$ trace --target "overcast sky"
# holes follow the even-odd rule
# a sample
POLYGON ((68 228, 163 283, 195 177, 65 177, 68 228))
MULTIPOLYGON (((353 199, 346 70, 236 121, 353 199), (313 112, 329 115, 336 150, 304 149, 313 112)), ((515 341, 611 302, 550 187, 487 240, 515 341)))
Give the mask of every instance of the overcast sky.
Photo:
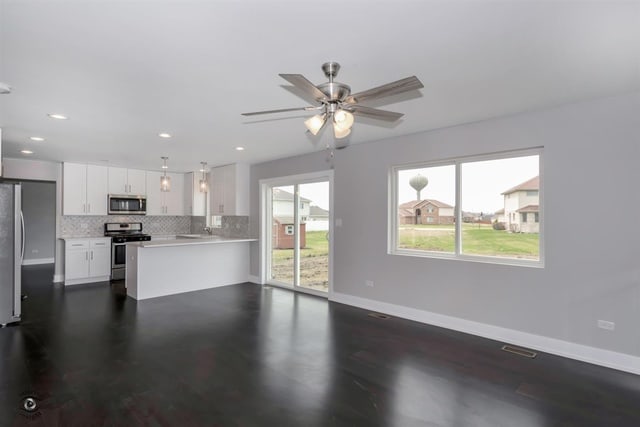
MULTIPOLYGON (((462 210, 468 212, 475 212, 492 213, 504 207, 503 198, 501 193, 538 175, 539 161, 539 156, 531 156, 505 159, 464 163, 462 167, 462 210)), ((409 184, 409 180, 419 173, 428 178, 429 183, 421 192, 421 199, 434 199, 455 206, 455 165, 444 166, 400 171, 398 178, 399 202, 402 203, 416 199, 416 192, 409 184)))

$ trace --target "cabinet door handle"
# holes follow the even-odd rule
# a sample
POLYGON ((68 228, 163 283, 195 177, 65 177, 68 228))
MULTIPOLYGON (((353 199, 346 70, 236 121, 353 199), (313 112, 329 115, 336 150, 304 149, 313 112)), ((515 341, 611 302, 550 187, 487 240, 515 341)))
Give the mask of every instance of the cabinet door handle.
POLYGON ((86 213, 86 206, 87 205, 83 204, 83 213, 86 213))
POLYGON ((93 251, 91 251, 91 260, 93 260, 93 251))
POLYGON ((89 204, 88 205, 88 210, 89 214, 91 211, 90 207, 92 206, 89 204))
POLYGON ((86 252, 85 255, 85 259, 88 260, 88 252, 86 252))

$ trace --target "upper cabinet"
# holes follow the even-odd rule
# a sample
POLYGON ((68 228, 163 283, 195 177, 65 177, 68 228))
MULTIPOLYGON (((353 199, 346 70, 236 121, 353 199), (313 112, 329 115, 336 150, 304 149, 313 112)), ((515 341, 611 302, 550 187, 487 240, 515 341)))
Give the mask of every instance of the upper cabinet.
POLYGON ((107 215, 108 174, 108 168, 103 166, 69 163, 63 163, 63 215, 107 215))
POLYGON ((179 173, 167 173, 167 176, 170 177, 170 191, 164 193, 160 189, 160 177, 164 174, 161 172, 146 171, 147 207, 147 215, 165 215, 180 216, 185 215, 185 198, 184 194, 185 188, 184 179, 184 175, 179 173))
POLYGON ((211 169, 209 178, 210 200, 210 211, 211 215, 241 215, 245 216, 249 215, 249 165, 240 163, 236 163, 211 169))
POLYGON ((121 194, 142 195, 146 195, 146 171, 141 170, 113 167, 108 167, 108 190, 110 194, 121 194))
POLYGON ((192 172, 184 175, 185 185, 184 193, 185 198, 184 205, 186 215, 197 216, 206 216, 206 205, 208 192, 200 192, 200 181, 202 178, 202 172, 192 172))

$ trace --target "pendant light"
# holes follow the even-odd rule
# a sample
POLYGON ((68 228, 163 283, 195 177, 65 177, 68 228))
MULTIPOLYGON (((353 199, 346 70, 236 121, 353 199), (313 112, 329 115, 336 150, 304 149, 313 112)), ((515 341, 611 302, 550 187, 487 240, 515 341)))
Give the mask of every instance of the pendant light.
POLYGON ((202 166, 200 170, 202 174, 199 184, 199 189, 201 193, 206 193, 208 189, 208 186, 206 176, 206 170, 207 162, 200 162, 202 166))
POLYGON ((160 178, 160 188, 162 192, 169 192, 171 186, 170 177, 167 176, 167 170, 168 168, 167 163, 168 157, 164 156, 160 158, 163 160, 163 164, 162 168, 164 171, 163 175, 160 178))

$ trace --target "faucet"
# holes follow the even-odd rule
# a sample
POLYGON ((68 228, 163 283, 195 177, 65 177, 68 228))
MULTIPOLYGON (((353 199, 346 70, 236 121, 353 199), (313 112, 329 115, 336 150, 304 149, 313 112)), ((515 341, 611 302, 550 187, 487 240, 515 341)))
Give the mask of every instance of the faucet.
POLYGON ((213 233, 213 227, 205 227, 207 226, 203 227, 203 231, 207 232, 210 235, 214 234, 213 233))

